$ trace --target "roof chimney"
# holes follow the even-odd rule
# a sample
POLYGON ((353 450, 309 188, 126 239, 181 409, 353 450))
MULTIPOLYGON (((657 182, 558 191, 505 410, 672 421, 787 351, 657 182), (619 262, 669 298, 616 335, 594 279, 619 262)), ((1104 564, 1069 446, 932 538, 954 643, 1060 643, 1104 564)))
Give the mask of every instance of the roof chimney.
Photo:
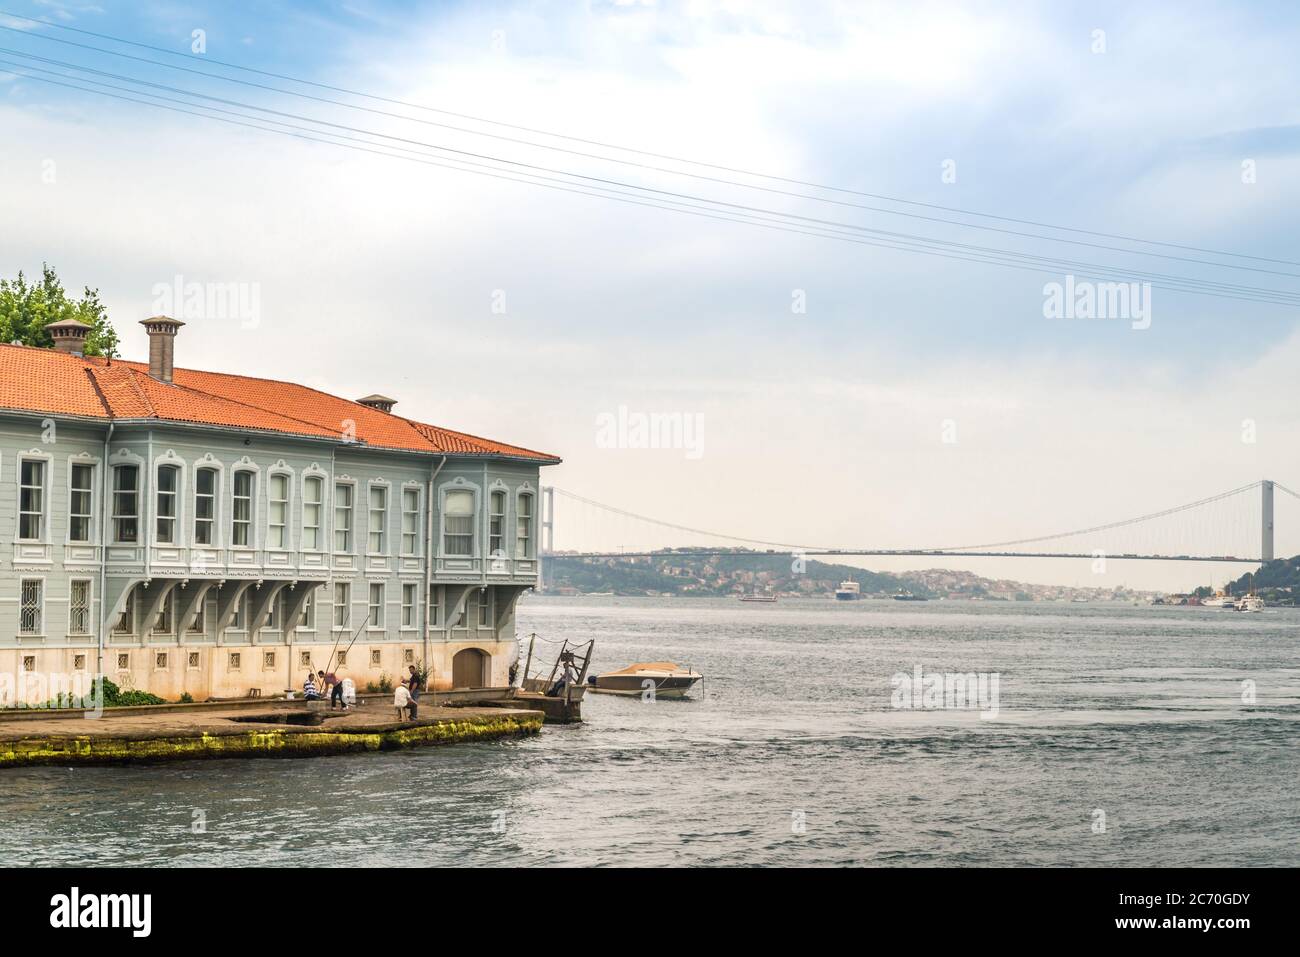
POLYGON ((53 339, 54 349, 59 352, 78 355, 83 354, 85 339, 92 327, 75 319, 68 319, 49 324, 45 327, 53 339))
POLYGON ((171 383, 173 376, 174 342, 177 331, 186 323, 164 316, 156 316, 140 322, 145 326, 150 339, 149 356, 149 376, 164 382, 171 383))
POLYGON ((372 394, 372 395, 356 400, 360 404, 373 408, 386 413, 391 413, 393 408, 396 404, 396 400, 379 394, 372 394))

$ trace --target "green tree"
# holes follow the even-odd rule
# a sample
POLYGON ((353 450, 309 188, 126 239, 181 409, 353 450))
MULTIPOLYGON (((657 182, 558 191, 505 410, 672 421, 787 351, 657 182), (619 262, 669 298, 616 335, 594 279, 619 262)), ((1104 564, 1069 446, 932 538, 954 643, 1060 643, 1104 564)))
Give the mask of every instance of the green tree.
POLYGON ((117 357, 119 340, 96 290, 85 287, 81 299, 75 300, 68 296, 54 269, 43 263, 41 282, 29 282, 20 270, 15 280, 0 279, 0 342, 15 343, 51 349, 53 341, 46 327, 51 323, 69 319, 81 321, 91 327, 86 337, 84 351, 86 355, 117 357))

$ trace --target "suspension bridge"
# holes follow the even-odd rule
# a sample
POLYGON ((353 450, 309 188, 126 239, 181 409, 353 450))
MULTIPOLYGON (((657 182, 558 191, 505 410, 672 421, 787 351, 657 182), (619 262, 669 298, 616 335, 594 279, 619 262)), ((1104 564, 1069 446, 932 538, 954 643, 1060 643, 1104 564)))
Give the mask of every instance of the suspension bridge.
POLYGON ((775 541, 696 528, 633 512, 554 487, 543 487, 542 555, 581 559, 660 558, 677 553, 694 556, 752 555, 756 552, 797 554, 803 557, 1040 558, 1260 564, 1278 556, 1300 554, 1300 494, 1272 480, 1261 480, 1205 498, 1130 518, 1062 532, 966 545, 931 547, 883 547, 875 545, 819 545, 775 541), (1278 535, 1277 519, 1280 512, 1288 513, 1285 538, 1278 535), (556 527, 562 530, 561 546, 572 540, 574 547, 556 548, 556 527))

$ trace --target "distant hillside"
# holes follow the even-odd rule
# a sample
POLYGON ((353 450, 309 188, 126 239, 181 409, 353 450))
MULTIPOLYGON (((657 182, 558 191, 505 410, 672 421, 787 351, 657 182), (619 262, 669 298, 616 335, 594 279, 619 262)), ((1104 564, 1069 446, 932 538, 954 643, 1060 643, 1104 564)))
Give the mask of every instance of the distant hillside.
POLYGON ((987 600, 1062 600, 1072 598, 1107 599, 1132 597, 1132 593, 1122 589, 1074 589, 1069 587, 1032 585, 1006 580, 986 579, 969 572, 936 569, 895 574, 861 569, 853 566, 808 559, 800 564, 789 554, 756 551, 724 556, 697 555, 688 550, 659 553, 650 557, 589 559, 549 556, 544 561, 545 592, 563 594, 612 593, 622 595, 724 596, 754 592, 777 595, 830 597, 842 581, 857 581, 863 596, 887 597, 903 590, 922 597, 987 600))
POLYGON ((1230 583, 1225 587, 1225 591, 1235 595, 1243 595, 1249 593, 1252 588, 1270 604, 1295 604, 1300 595, 1300 555, 1289 558, 1277 559, 1261 566, 1257 572, 1249 573, 1230 583))
POLYGON ((898 576, 812 560, 806 562, 801 572, 794 572, 792 556, 760 553, 742 556, 696 557, 674 552, 662 558, 644 559, 575 559, 551 556, 546 559, 546 582, 548 591, 573 589, 580 593, 609 592, 625 595, 655 593, 667 594, 728 595, 738 591, 759 591, 780 594, 819 593, 833 590, 844 580, 856 581, 864 594, 889 593, 909 589, 929 594, 923 585, 898 576))

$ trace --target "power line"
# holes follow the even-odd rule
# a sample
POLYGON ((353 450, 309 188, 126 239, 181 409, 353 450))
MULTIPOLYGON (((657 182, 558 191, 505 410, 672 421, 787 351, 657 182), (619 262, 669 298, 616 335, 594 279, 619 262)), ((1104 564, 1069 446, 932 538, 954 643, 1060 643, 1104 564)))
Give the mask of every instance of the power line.
MULTIPOLYGON (((1244 254, 1059 225, 980 212, 763 173, 617 145, 403 101, 192 54, 31 17, 0 11, 1 15, 153 51, 344 94, 572 142, 773 181, 999 221, 1128 242, 1283 265, 1300 266, 1300 262, 1244 254)), ((231 77, 32 32, 0 24, 0 29, 148 64, 348 108, 540 148, 684 176, 822 202, 970 228, 987 230, 1025 237, 1113 250, 1106 245, 942 219, 779 190, 604 156, 439 123, 231 77)), ((1221 267, 1271 272, 1227 263, 1214 263, 1130 248, 1122 252, 1185 261, 1221 267)))
MULTIPOLYGON (((297 119, 329 128, 320 130, 269 120, 263 122, 318 134, 428 156, 412 150, 345 136, 330 131, 338 129, 453 154, 458 162, 500 172, 498 168, 470 161, 464 157, 521 168, 529 180, 504 177, 519 182, 544 185, 533 180, 549 180, 531 171, 540 171, 583 181, 578 184, 561 181, 569 187, 580 185, 611 194, 602 198, 633 195, 621 191, 627 189, 650 194, 655 203, 636 203, 686 213, 682 206, 708 210, 712 213, 727 213, 726 221, 759 225, 765 222, 788 225, 789 220, 808 228, 788 231, 858 242, 862 244, 983 263, 1050 272, 1060 268, 1098 270, 1105 276, 1123 275, 1141 278, 1167 289, 1217 297, 1285 305, 1300 305, 1300 294, 1289 291, 1156 273, 1119 266, 1049 258, 1018 251, 960 243, 936 238, 876 229, 855 224, 823 219, 659 189, 471 152, 277 110, 134 78, 0 48, 4 52, 43 62, 53 62, 81 72, 110 77, 140 86, 162 89, 182 95, 226 104, 275 116, 297 119), (841 229, 883 237, 888 242, 869 242, 849 238, 841 229), (940 246, 979 258, 951 255, 930 248, 940 246)), ((96 87, 125 90, 116 86, 9 61, 0 61, 8 65, 77 81, 96 87)), ((134 90, 129 90, 140 95, 246 119, 259 119, 247 115, 134 90)), ((76 86, 22 73, 29 78, 108 96, 100 90, 76 86)), ((130 97, 113 97, 166 109, 155 103, 130 97)), ((281 132, 271 127, 239 123, 262 131, 281 132)), ((213 120, 221 118, 187 110, 177 110, 213 120)), ((454 169, 463 168, 427 161, 431 165, 454 169)), ((365 150, 383 155, 395 155, 381 150, 365 150)), ((328 140, 316 140, 340 146, 346 145, 328 140)), ((579 191, 586 195, 598 196, 601 194, 579 191)))

